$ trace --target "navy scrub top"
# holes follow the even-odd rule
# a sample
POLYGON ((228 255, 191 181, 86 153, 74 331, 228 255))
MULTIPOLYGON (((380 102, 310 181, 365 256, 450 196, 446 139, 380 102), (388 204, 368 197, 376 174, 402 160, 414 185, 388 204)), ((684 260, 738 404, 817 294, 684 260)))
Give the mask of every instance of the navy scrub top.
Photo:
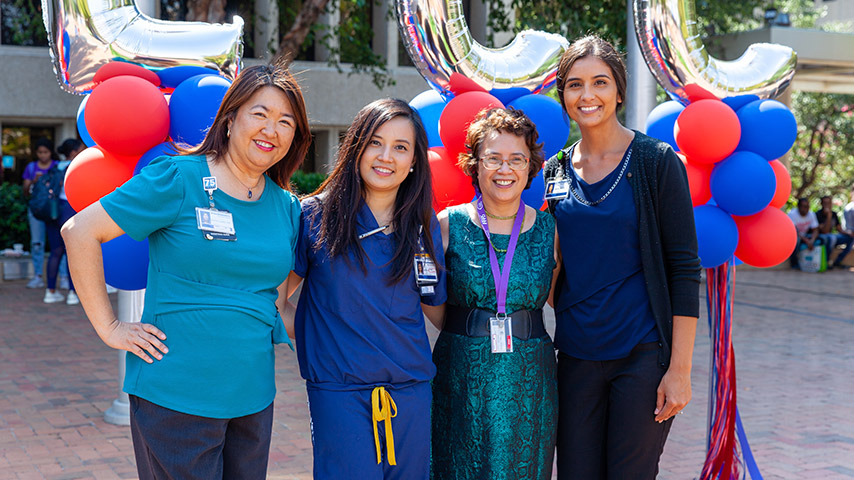
MULTIPOLYGON (((429 229, 435 247, 438 278, 434 296, 421 296, 413 273, 397 284, 388 285, 387 280, 391 274, 396 235, 377 233, 359 240, 366 255, 366 272, 362 271, 357 257, 350 252, 330 260, 325 246, 314 249, 319 230, 320 201, 313 197, 303 201, 303 213, 297 247, 294 272, 304 279, 295 319, 296 342, 301 375, 307 382, 307 387, 328 390, 354 390, 383 386, 403 387, 420 382, 430 381, 435 375, 421 304, 440 305, 446 301, 446 285, 441 234, 438 222, 434 216, 429 229)), ((357 217, 358 235, 379 228, 376 220, 363 199, 357 217)))
MULTIPOLYGON (((628 164, 619 183, 605 200, 594 206, 585 205, 576 199, 572 193, 556 204, 555 215, 566 276, 556 299, 556 322, 555 345, 561 352, 576 358, 599 361, 625 358, 637 344, 655 341, 659 339, 646 288, 640 254, 637 212, 633 198, 633 192, 626 175, 630 170, 628 164)), ((622 163, 601 181, 589 184, 576 175, 568 163, 573 154, 570 149, 564 173, 578 194, 589 203, 599 200, 612 186, 620 174, 622 163)))

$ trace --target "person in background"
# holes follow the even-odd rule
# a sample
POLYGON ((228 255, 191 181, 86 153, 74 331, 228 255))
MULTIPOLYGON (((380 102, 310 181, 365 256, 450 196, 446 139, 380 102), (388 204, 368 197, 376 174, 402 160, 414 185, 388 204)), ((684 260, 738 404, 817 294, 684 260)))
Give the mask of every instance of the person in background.
MULTIPOLYGON (((52 142, 45 138, 39 138, 34 145, 35 160, 27 164, 23 173, 23 190, 26 199, 30 196, 33 183, 40 177, 57 164, 58 159, 52 142)), ((44 260, 46 228, 45 222, 34 217, 32 211, 28 208, 28 219, 30 231, 30 250, 34 271, 34 276, 27 284, 27 288, 42 288, 46 286, 43 279, 44 269, 44 260)))
POLYGON ((433 382, 432 479, 476 480, 480 479, 551 480, 558 414, 555 349, 543 323, 542 308, 549 297, 556 261, 554 217, 523 204, 521 197, 543 165, 543 152, 534 123, 522 112, 511 108, 483 111, 468 128, 466 144, 469 150, 460 157, 461 169, 470 176, 478 194, 474 202, 448 208, 439 214, 447 267, 448 299, 443 329, 434 347, 433 358, 438 372, 433 382), (512 350, 491 343, 491 319, 506 315, 511 327, 501 342, 512 336, 512 350))
POLYGON ((312 430, 315 479, 392 479, 425 480, 429 477, 431 381, 435 374, 423 312, 438 326, 446 296, 441 234, 432 206, 431 175, 427 152, 427 137, 419 116, 404 100, 382 98, 360 109, 339 147, 335 169, 317 191, 303 201, 303 215, 295 267, 289 282, 288 296, 304 281, 294 319, 300 373, 306 381, 312 430))
POLYGON ((850 232, 854 232, 854 189, 851 190, 850 197, 850 202, 845 205, 843 213, 844 227, 850 232))
POLYGON ((812 250, 817 241, 820 245, 819 230, 819 224, 815 213, 810 210, 809 205, 809 199, 805 198, 800 198, 796 207, 791 209, 788 214, 796 229, 798 241, 794 250, 790 258, 790 264, 791 268, 795 269, 799 268, 798 261, 798 253, 801 248, 801 244, 805 245, 807 249, 812 250))
POLYGON ((299 200, 287 190, 289 180, 303 160, 312 141, 303 96, 293 76, 283 66, 257 65, 242 70, 226 93, 202 144, 182 150, 182 155, 158 157, 118 189, 78 213, 63 227, 71 271, 87 316, 101 339, 111 347, 128 351, 124 389, 129 394, 132 439, 140 479, 266 479, 275 395, 275 343, 290 343, 276 306, 293 264, 300 218, 299 200), (143 313, 139 323, 119 322, 105 290, 101 244, 125 233, 138 241, 148 237, 150 261, 143 313), (200 225, 201 211, 211 214, 212 228, 200 225))
MULTIPOLYGON (((44 299, 44 303, 56 303, 64 300, 69 305, 76 305, 80 303, 67 270, 66 255, 66 247, 60 232, 61 227, 76 213, 70 205, 65 192, 65 186, 64 181, 59 194, 59 216, 55 222, 45 222, 47 236, 51 246, 51 251, 47 266, 47 288, 44 299), (57 281, 58 277, 65 279, 58 284, 59 288, 69 289, 66 297, 57 291, 57 281)), ((74 139, 67 139, 60 145, 58 152, 65 156, 65 160, 58 162, 56 167, 64 173, 75 156, 85 148, 81 141, 74 139)))
POLYGON ((827 268, 831 269, 840 267, 845 258, 851 250, 854 245, 854 234, 850 229, 846 229, 840 221, 838 214, 832 211, 832 197, 828 195, 821 197, 821 208, 815 212, 817 220, 819 224, 819 235, 822 239, 827 247, 826 252, 827 268), (832 264, 830 258, 832 251, 838 246, 842 246, 845 248, 838 255, 832 264))
POLYGON ((686 169, 669 145, 622 126, 617 115, 626 98, 626 69, 621 57, 611 44, 594 35, 574 41, 561 58, 557 72, 557 90, 563 109, 578 126, 582 139, 548 160, 543 177, 563 194, 548 203, 556 221, 563 270, 555 287, 556 344, 558 355, 559 416, 557 446, 558 479, 619 479, 654 480, 658 465, 673 419, 690 402, 692 357, 699 309, 700 264, 686 169))

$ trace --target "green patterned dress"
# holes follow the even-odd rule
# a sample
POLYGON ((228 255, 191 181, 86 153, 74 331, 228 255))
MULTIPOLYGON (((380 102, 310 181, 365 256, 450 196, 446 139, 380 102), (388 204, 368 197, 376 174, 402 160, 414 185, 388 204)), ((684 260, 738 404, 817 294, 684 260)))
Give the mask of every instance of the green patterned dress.
MULTIPOLYGON (((461 479, 518 480, 551 479, 557 420, 557 390, 555 352, 549 336, 525 341, 514 338, 514 353, 492 354, 488 337, 468 337, 442 331, 432 353, 438 371, 433 383, 432 440, 432 476, 434 480, 461 479)), ((495 286, 490 267, 486 238, 480 226, 474 223, 463 205, 449 209, 449 244, 445 256, 448 285, 448 303, 463 307, 496 310, 495 286)), ((547 212, 538 212, 534 226, 520 235, 510 274, 506 312, 542 308, 547 299, 554 265, 554 221, 547 212)), ((507 249, 510 235, 491 235, 497 249, 507 249)), ((503 265, 505 253, 497 252, 499 265, 503 265)))

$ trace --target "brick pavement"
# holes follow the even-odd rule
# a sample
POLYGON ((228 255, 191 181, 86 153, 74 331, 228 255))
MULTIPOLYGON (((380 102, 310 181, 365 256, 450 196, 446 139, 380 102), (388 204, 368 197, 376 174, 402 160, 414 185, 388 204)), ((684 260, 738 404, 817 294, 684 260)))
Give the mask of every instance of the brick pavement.
MULTIPOLYGON (((739 269, 737 280, 734 338, 738 375, 739 406, 751 444, 762 472, 766 479, 854 479, 854 385, 850 371, 854 365, 854 273, 839 270, 817 275, 781 270, 739 269)), ((104 423, 103 414, 117 394, 117 354, 101 344, 79 307, 41 304, 42 291, 27 290, 23 281, 0 283, 0 435, 0 479, 103 479, 136 478, 129 429, 104 423)), ((278 386, 269 472, 270 479, 310 479, 311 447, 304 390, 293 353, 280 346, 276 369, 278 386)), ((694 399, 674 426, 661 463, 660 479, 681 480, 697 478, 704 456, 709 341, 705 318, 700 323, 694 361, 694 399)))

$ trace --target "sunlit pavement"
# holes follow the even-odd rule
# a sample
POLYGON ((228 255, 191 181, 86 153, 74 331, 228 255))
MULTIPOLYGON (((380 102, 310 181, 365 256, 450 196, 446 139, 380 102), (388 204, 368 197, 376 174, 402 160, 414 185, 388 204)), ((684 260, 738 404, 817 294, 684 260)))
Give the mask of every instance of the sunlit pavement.
MULTIPOLYGON (((737 272, 734 319, 734 341, 738 379, 738 404, 753 452, 765 479, 854 479, 854 297, 854 272, 836 270, 819 275, 787 270, 760 270, 741 268, 737 272)), ((117 396, 117 353, 102 344, 87 321, 80 306, 42 303, 43 290, 25 289, 25 281, 0 282, 0 479, 101 479, 136 478, 129 428, 104 423, 103 413, 117 396)), ((268 478, 283 479, 308 479, 311 471, 311 445, 305 393, 293 352, 282 346, 277 347, 277 398, 268 478)), ((705 455, 709 353, 708 327, 705 315, 700 320, 694 358, 694 400, 677 419, 662 457, 660 479, 680 480, 698 478, 705 455)))

